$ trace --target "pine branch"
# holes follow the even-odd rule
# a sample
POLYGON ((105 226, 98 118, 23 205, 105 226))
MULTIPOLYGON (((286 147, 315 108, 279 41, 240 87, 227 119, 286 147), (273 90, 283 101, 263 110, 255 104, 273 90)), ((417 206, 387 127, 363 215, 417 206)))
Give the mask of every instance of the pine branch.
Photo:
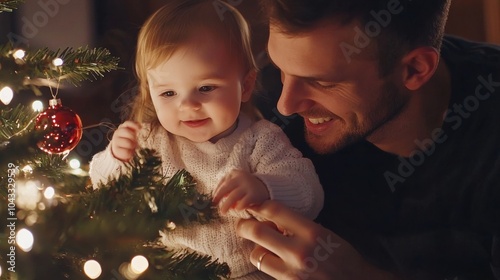
POLYGON ((11 12, 15 9, 17 9, 20 4, 24 3, 24 0, 0 0, 0 13, 5 12, 11 12))
POLYGON ((154 150, 146 149, 141 149, 136 157, 126 165, 131 174, 122 174, 115 179, 110 180, 107 185, 100 185, 97 194, 100 197, 96 199, 90 199, 94 202, 91 207, 93 213, 98 213, 102 211, 114 211, 118 209, 127 209, 131 205, 141 213, 147 213, 157 218, 164 219, 177 225, 186 226, 194 222, 205 223, 217 217, 217 211, 212 207, 211 198, 207 195, 201 194, 196 191, 196 185, 191 175, 186 170, 180 170, 168 180, 161 173, 161 159, 156 155, 154 150), (116 194, 126 194, 129 198, 128 202, 122 199, 116 199, 116 194))
MULTIPOLYGON (((40 151, 37 146, 37 142, 40 140, 42 135, 40 133, 32 131, 28 133, 15 136, 11 138, 7 141, 0 142, 0 166, 5 166, 10 163, 24 166, 26 162, 40 154, 40 151)), ((3 175, 6 169, 0 169, 0 179, 4 178, 3 175)))
POLYGON ((57 86, 58 82, 67 82, 77 87, 82 81, 89 80, 89 81, 96 80, 104 76, 104 73, 114 70, 121 69, 118 65, 119 59, 110 55, 110 51, 104 48, 95 48, 81 47, 76 49, 68 48, 61 50, 53 51, 46 48, 34 51, 26 50, 23 58, 14 58, 15 50, 11 44, 0 46, 0 85, 9 86, 15 90, 26 89, 32 89, 41 86, 57 86), (54 66, 53 61, 57 58, 63 59, 63 64, 60 66, 54 66))
POLYGON ((71 48, 67 48, 63 50, 53 51, 46 48, 32 53, 27 53, 25 61, 29 65, 33 65, 33 72, 28 76, 42 78, 48 76, 49 79, 56 80, 60 77, 63 81, 67 81, 76 86, 85 80, 96 80, 103 77, 106 72, 118 69, 118 63, 119 59, 111 56, 109 50, 102 48, 89 49, 88 47, 81 47, 76 49, 71 48), (61 58, 65 63, 57 69, 50 64, 54 58, 61 58))
POLYGON ((152 251, 147 253, 152 261, 152 263, 156 270, 150 270, 144 275, 145 279, 187 279, 191 280, 195 279, 206 280, 215 280, 229 277, 230 272, 228 265, 221 265, 207 256, 201 256, 195 253, 185 252, 166 251, 152 247, 152 251), (153 277, 160 272, 161 278, 153 277))
MULTIPOLYGON (((82 274, 81 268, 85 260, 98 259, 104 269, 101 278, 110 279, 116 277, 115 273, 120 273, 122 264, 138 254, 143 255, 149 260, 150 267, 139 279, 214 279, 227 278, 229 274, 229 267, 208 256, 182 251, 170 251, 158 243, 158 231, 175 222, 177 227, 209 222, 217 217, 215 209, 211 205, 211 197, 197 193, 195 181, 187 171, 181 170, 171 178, 164 177, 161 173, 161 161, 153 150, 141 149, 128 166, 129 170, 96 190, 90 187, 71 188, 61 179, 51 175, 52 168, 62 174, 66 174, 63 160, 59 155, 33 161, 33 172, 16 178, 19 182, 30 177, 41 180, 43 184, 53 186, 56 190, 56 197, 49 200, 44 198, 39 203, 47 206, 33 210, 19 209, 23 215, 32 216, 36 212, 37 221, 33 224, 25 224, 26 220, 20 219, 15 226, 28 228, 35 236, 34 249, 21 262, 23 270, 17 275, 22 278, 31 275, 43 275, 53 279, 62 279, 68 275, 73 279, 86 279, 82 274)), ((0 231, 0 249, 7 250, 7 234, 0 231)), ((1 207, 0 212, 0 219, 6 220, 7 215, 6 207, 1 207)), ((5 195, 0 195, 0 205, 7 205, 9 198, 5 195)), ((171 231, 176 230, 170 226, 171 231)))
POLYGON ((3 106, 0 106, 1 110, 0 111, 0 143, 8 140, 15 135, 24 134, 30 131, 34 126, 34 121, 38 113, 30 109, 23 105, 19 104, 15 107, 11 108, 3 108, 3 106))

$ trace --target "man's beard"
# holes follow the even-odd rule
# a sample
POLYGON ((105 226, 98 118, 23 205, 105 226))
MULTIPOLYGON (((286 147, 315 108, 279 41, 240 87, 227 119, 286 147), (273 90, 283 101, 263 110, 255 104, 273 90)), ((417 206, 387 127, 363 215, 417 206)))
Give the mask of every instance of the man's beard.
POLYGON ((387 81, 381 87, 380 91, 382 94, 376 101, 374 106, 371 106, 365 120, 352 119, 349 127, 345 120, 342 119, 334 120, 338 122, 330 135, 323 136, 318 136, 308 132, 305 127, 305 138, 309 146, 318 154, 325 154, 334 153, 350 145, 365 139, 380 128, 385 124, 399 115, 407 103, 409 97, 402 95, 394 83, 387 81))

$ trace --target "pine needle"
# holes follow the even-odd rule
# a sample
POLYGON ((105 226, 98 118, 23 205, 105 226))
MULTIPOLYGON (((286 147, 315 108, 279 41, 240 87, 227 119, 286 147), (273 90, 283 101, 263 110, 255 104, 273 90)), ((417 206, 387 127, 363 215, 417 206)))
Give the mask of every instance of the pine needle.
POLYGON ((15 9, 17 9, 20 4, 24 3, 24 0, 0 0, 0 13, 3 12, 11 12, 15 9))

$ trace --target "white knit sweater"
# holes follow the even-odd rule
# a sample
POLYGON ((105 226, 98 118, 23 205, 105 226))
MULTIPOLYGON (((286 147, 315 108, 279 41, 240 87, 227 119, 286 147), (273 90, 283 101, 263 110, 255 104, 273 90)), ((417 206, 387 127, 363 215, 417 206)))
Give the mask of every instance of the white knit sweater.
MULTIPOLYGON (((240 115, 237 128, 231 135, 215 142, 194 143, 185 138, 173 135, 161 128, 149 134, 150 126, 144 124, 139 139, 140 147, 155 149, 161 155, 163 172, 168 176, 172 176, 177 170, 186 169, 195 178, 199 192, 213 193, 220 179, 232 169, 241 169, 249 171, 263 181, 267 187, 271 198, 284 204, 312 219, 316 217, 323 205, 323 191, 311 161, 302 157, 301 153, 293 147, 287 137, 279 127, 267 121, 263 120, 253 123, 244 115, 240 115)), ((254 244, 237 236, 235 227, 239 215, 227 215, 212 223, 184 229, 179 227, 165 235, 162 234, 162 241, 170 249, 187 249, 211 256, 229 265, 232 278, 251 279, 270 279, 255 269, 249 259, 254 244)), ((110 176, 117 176, 124 165, 113 157, 109 148, 95 155, 90 163, 90 177, 94 184, 107 182, 110 176)))

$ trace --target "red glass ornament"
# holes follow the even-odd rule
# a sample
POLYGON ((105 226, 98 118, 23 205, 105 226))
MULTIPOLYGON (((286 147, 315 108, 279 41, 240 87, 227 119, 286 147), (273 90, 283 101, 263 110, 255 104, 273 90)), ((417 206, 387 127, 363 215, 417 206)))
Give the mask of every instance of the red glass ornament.
POLYGON ((41 140, 36 145, 43 151, 50 154, 60 154, 68 152, 75 148, 82 137, 82 123, 80 117, 70 109, 68 107, 62 106, 61 99, 51 99, 49 102, 49 107, 38 115, 35 125, 35 130, 41 132, 43 136, 41 140))

